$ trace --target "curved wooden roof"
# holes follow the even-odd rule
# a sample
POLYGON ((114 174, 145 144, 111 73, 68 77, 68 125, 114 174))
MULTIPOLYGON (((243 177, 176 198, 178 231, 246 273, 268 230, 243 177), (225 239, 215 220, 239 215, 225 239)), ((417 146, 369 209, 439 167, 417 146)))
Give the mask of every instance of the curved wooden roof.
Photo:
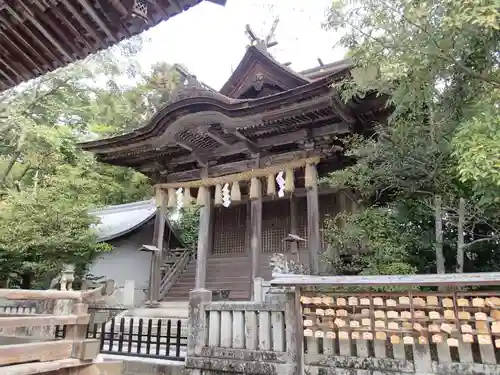
MULTIPOLYGON (((23 82, 66 65, 115 44, 124 39, 131 37, 200 3, 203 0, 138 0, 143 6, 140 12, 132 12, 135 0, 0 0, 0 92, 23 82)), ((227 0, 206 0, 224 6, 227 0)))
POLYGON ((132 167, 161 182, 161 171, 168 171, 169 181, 183 181, 198 177, 195 170, 198 165, 211 165, 211 176, 222 175, 232 170, 228 163, 239 162, 238 168, 245 168, 241 163, 252 154, 267 155, 289 153, 313 142, 315 147, 328 153, 334 151, 335 136, 350 133, 360 124, 371 123, 384 105, 382 100, 375 96, 358 101, 353 100, 347 104, 341 100, 337 91, 331 86, 350 74, 349 63, 341 63, 341 69, 325 77, 275 94, 253 99, 235 99, 197 83, 192 82, 173 95, 173 100, 158 111, 145 126, 127 134, 110 138, 79 144, 82 149, 95 153, 100 161, 110 164, 132 167))

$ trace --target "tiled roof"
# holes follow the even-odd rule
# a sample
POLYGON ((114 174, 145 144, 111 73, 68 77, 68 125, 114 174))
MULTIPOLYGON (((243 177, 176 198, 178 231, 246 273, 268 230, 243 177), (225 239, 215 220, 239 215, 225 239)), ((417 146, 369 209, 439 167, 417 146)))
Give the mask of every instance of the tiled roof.
POLYGON ((154 200, 148 200, 125 204, 110 206, 91 211, 90 214, 94 215, 100 218, 100 223, 95 226, 99 240, 103 242, 111 240, 122 236, 142 226, 155 217, 156 207, 154 200))

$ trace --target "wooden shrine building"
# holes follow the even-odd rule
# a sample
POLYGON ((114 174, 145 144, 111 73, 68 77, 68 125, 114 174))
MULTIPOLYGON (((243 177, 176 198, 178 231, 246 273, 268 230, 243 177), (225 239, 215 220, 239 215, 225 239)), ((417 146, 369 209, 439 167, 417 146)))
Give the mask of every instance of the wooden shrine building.
POLYGON ((243 59, 219 92, 200 82, 192 75, 184 71, 185 83, 177 89, 169 103, 156 113, 147 125, 128 134, 81 144, 82 149, 93 152, 103 163, 134 168, 150 177, 158 191, 160 211, 165 212, 166 208, 189 204, 200 204, 200 223, 197 255, 183 265, 164 291, 165 283, 156 279, 157 298, 188 298, 188 291, 193 288, 230 289, 229 299, 248 299, 254 276, 270 277, 269 258, 273 253, 291 253, 314 272, 320 269, 320 254, 325 248, 321 229, 326 216, 346 208, 345 195, 335 189, 318 186, 318 177, 353 162, 344 153, 343 137, 352 132, 369 132, 374 123, 387 117, 386 101, 375 94, 343 103, 335 86, 349 76, 352 68, 348 61, 341 61, 299 73, 280 63, 271 56, 264 41, 256 39, 247 49, 243 59), (290 233, 305 238, 305 242, 291 243, 283 241, 290 233))

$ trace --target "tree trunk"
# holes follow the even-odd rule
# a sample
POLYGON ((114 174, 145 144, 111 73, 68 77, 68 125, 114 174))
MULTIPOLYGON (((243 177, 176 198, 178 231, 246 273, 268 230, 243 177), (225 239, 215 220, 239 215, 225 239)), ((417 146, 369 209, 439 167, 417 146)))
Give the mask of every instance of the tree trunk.
POLYGON ((22 275, 21 288, 22 289, 31 289, 32 279, 33 275, 31 272, 27 272, 22 275))
POLYGON ((435 197, 435 232, 436 240, 435 244, 436 262, 437 274, 445 274, 445 261, 443 251, 443 235, 442 212, 442 206, 441 208, 442 201, 441 196, 437 195, 435 197))
POLYGON ((457 273, 463 273, 464 267, 464 250, 465 246, 464 239, 464 229, 466 209, 465 204, 465 199, 460 197, 459 203, 458 222, 457 229, 458 233, 457 246, 457 252, 456 257, 457 261, 456 270, 457 273))
POLYGON ((4 184, 8 176, 12 170, 15 164, 15 163, 20 155, 20 153, 19 151, 15 151, 12 155, 9 161, 5 170, 1 176, 0 179, 0 184, 4 184))

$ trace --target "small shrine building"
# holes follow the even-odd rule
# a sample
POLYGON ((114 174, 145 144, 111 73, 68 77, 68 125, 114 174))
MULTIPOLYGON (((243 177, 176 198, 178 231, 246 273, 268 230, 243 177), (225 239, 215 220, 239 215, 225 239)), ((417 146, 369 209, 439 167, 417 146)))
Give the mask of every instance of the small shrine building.
MULTIPOLYGON (((187 299, 189 290, 196 288, 218 289, 222 286, 230 290, 229 299, 248 299, 255 276, 270 278, 269 257, 274 253, 289 254, 316 273, 321 269, 320 254, 326 249, 321 230, 326 217, 349 208, 350 204, 344 191, 318 185, 319 178, 354 161, 345 154, 343 137, 354 132, 368 135, 375 124, 387 118, 386 99, 374 94, 344 102, 340 97, 338 85, 351 74, 352 65, 345 60, 303 71, 297 72, 274 59, 268 51, 266 42, 255 38, 236 69, 219 91, 212 89, 184 70, 179 69, 186 81, 173 94, 171 100, 152 117, 147 125, 128 134, 81 144, 82 148, 95 154, 100 162, 133 168, 150 177, 157 190, 159 211, 158 220, 164 220, 167 208, 191 204, 200 205, 199 237, 197 249, 191 260, 179 263, 163 276, 158 272, 168 251, 161 240, 154 241, 163 252, 159 254, 152 285, 156 300, 166 298, 177 289, 177 297, 187 299), (283 241, 290 233, 306 240, 291 243, 283 241)), ((163 235, 159 230, 157 236, 161 239, 163 235)))

